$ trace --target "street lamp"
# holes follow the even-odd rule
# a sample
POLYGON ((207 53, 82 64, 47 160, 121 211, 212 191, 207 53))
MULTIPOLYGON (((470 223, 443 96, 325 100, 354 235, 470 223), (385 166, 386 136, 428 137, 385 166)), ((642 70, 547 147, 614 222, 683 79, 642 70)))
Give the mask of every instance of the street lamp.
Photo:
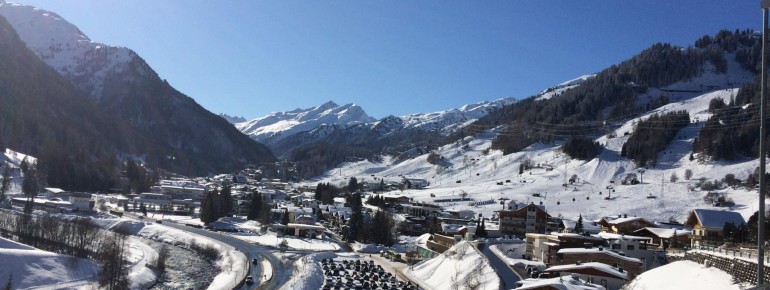
POLYGON ((761 7, 763 12, 762 29, 762 46, 761 69, 761 90, 760 113, 760 154, 759 201, 758 224, 758 250, 757 285, 764 285, 764 251, 765 231, 764 227, 765 219, 765 173, 766 169, 765 162, 766 156, 765 143, 765 132, 764 128, 765 118, 765 102, 767 91, 767 45, 768 11, 770 8, 770 0, 760 0, 761 7))

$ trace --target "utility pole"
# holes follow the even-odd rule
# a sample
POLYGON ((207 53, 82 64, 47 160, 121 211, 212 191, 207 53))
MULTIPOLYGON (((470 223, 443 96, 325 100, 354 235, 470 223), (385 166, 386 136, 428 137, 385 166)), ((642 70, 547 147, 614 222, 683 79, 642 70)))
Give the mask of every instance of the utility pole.
POLYGON ((765 183, 765 174, 766 168, 765 161, 766 157, 765 138, 765 106, 767 90, 767 65, 768 11, 770 8, 770 0, 761 0, 761 6, 763 13, 762 26, 762 46, 761 69, 761 90, 760 113, 760 148, 759 153, 760 157, 759 198, 758 227, 758 254, 757 286, 764 285, 764 260, 765 250, 764 246, 765 236, 765 192, 766 188, 765 183))

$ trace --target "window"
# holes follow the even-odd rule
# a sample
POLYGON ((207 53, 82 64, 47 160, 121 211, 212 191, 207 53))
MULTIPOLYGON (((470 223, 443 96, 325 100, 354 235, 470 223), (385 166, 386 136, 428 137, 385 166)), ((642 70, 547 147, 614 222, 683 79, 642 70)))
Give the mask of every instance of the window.
POLYGON ((627 251, 633 251, 635 249, 634 245, 627 245, 626 248, 627 251))
POLYGON ((621 245, 619 244, 612 244, 611 247, 611 249, 615 250, 619 250, 621 249, 621 245))

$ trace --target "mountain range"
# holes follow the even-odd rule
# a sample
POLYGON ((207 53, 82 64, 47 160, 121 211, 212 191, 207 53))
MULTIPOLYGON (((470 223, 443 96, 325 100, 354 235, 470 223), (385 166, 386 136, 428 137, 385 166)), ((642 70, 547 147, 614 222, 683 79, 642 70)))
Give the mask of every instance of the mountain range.
MULTIPOLYGON (((29 6, 0 2, 0 64, 0 121, 0 146, 35 156, 49 169, 48 180, 52 185, 70 189, 104 189, 119 186, 121 168, 127 159, 137 159, 144 166, 187 175, 202 175, 239 169, 248 164, 271 164, 278 156, 296 164, 299 178, 310 178, 351 160, 380 160, 387 155, 394 164, 435 151, 439 147, 476 138, 493 138, 488 150, 499 149, 505 154, 517 153, 532 145, 566 141, 571 145, 564 152, 584 159, 601 152, 602 144, 591 143, 599 136, 614 133, 621 124, 664 105, 720 89, 744 87, 722 103, 715 101, 712 108, 721 121, 702 130, 692 144, 692 152, 702 158, 731 159, 754 155, 757 147, 757 115, 753 110, 758 89, 759 37, 752 31, 722 31, 713 36, 704 36, 687 48, 664 44, 656 44, 623 62, 596 73, 583 76, 549 88, 534 96, 517 100, 510 98, 478 103, 439 112, 372 118, 359 105, 329 102, 309 108, 275 113, 248 121, 241 118, 213 114, 163 80, 141 57, 128 48, 111 46, 92 41, 73 25, 54 13, 29 6)), ((628 156, 641 166, 655 165, 654 151, 661 145, 629 144, 628 156)), ((629 138, 630 142, 666 142, 654 135, 629 138)))
POLYGON ((335 142, 342 142, 351 145, 372 138, 380 140, 394 134, 400 136, 404 132, 431 132, 446 136, 468 125, 492 111, 515 102, 515 98, 506 98, 493 101, 485 101, 448 110, 429 113, 419 113, 406 115, 398 117, 391 115, 378 120, 370 116, 359 106, 354 104, 338 105, 331 101, 314 107, 283 112, 275 112, 263 117, 234 124, 238 129, 254 139, 267 145, 279 156, 288 155, 293 149, 309 143, 323 141, 330 142, 330 136, 337 136, 335 142), (347 141, 339 139, 343 136, 347 141))

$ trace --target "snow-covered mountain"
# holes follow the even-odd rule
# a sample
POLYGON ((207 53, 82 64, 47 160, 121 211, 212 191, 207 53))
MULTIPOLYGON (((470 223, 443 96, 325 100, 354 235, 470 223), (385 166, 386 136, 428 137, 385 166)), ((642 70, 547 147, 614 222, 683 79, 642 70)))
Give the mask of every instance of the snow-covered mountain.
MULTIPOLYGON (((244 163, 252 163, 274 160, 273 156, 266 147, 248 138, 220 117, 206 110, 189 97, 178 91, 165 81, 135 52, 127 48, 107 45, 93 41, 75 26, 55 13, 31 6, 0 1, 0 16, 6 20, 25 47, 72 85, 65 89, 73 88, 69 98, 74 102, 72 95, 90 97, 85 100, 107 118, 96 124, 85 124, 71 125, 82 127, 90 125, 112 132, 118 132, 130 127, 130 133, 140 137, 110 140, 123 151, 115 154, 142 154, 148 160, 154 160, 154 166, 182 174, 204 174, 214 171, 227 171, 242 167, 244 163)), ((29 60, 18 59, 30 64, 29 60)))
POLYGON ((324 125, 335 125, 348 126, 363 123, 373 122, 375 119, 366 114, 360 106, 353 104, 339 105, 330 101, 319 106, 315 106, 308 109, 297 109, 286 112, 275 112, 263 117, 235 124, 236 128, 258 141, 268 144, 274 143, 284 138, 300 132, 309 131, 324 125))
MULTIPOLYGON (((12 3, 0 3, 0 14, 8 20, 17 32, 22 41, 46 63, 62 75, 75 81, 76 86, 98 100, 102 97, 105 79, 111 77, 125 70, 132 60, 138 58, 137 54, 128 48, 111 46, 92 41, 74 25, 68 22, 55 13, 31 6, 12 3)), ((150 73, 151 69, 143 72, 150 73)))
POLYGON ((492 101, 484 101, 448 110, 429 113, 423 113, 411 114, 399 117, 390 115, 378 120, 365 114, 362 108, 353 104, 339 106, 332 102, 308 109, 297 109, 292 111, 272 113, 266 116, 249 121, 236 124, 237 128, 254 139, 269 145, 277 155, 282 155, 291 149, 305 144, 321 140, 331 135, 337 136, 336 141, 340 141, 339 136, 345 136, 345 140, 353 142, 365 139, 376 138, 385 138, 396 133, 428 131, 446 136, 468 125, 492 111, 501 107, 515 102, 515 98, 505 98, 492 101))
MULTIPOLYGON (((736 53, 724 52, 724 61, 722 70, 709 61, 700 65, 695 76, 635 93, 634 104, 650 108, 643 112, 615 119, 616 123, 607 122, 609 130, 586 136, 603 147, 598 155, 587 160, 573 159, 561 149, 567 137, 534 143, 509 154, 493 147, 493 139, 505 134, 504 125, 492 125, 478 134, 461 138, 405 159, 395 155, 369 160, 351 160, 329 168, 323 174, 305 182, 309 185, 321 183, 344 185, 351 176, 361 177, 357 182, 398 182, 404 178, 426 179, 431 185, 422 189, 396 190, 382 194, 407 195, 415 201, 438 204, 449 210, 470 210, 494 219, 501 207, 499 201, 541 205, 552 215, 574 220, 580 218, 595 221, 605 216, 624 215, 642 217, 654 221, 684 220, 693 208, 736 211, 746 219, 756 211, 758 202, 754 185, 727 186, 724 180, 730 175, 739 180, 749 180, 760 163, 754 156, 742 156, 733 160, 713 159, 704 153, 694 150, 693 145, 704 130, 714 130, 703 122, 721 111, 709 108, 716 100, 725 103, 737 100, 741 91, 755 89, 750 84, 758 81, 753 72, 737 61, 736 53), (654 115, 686 111, 692 122, 679 130, 677 136, 662 149, 657 151, 656 164, 651 166, 639 165, 623 154, 624 147, 640 123, 654 115), (735 203, 729 206, 716 205, 704 197, 716 193, 735 203), (649 100, 664 94, 669 101, 665 103, 656 103, 649 100), (445 202, 458 197, 472 198, 467 202, 445 202), (623 183, 629 177, 639 178, 640 184, 623 183), (523 170, 521 164, 534 164, 532 169, 523 170), (710 189, 702 184, 711 182, 719 185, 710 189), (442 163, 428 161, 438 155, 442 163)), ((591 74, 556 86, 512 106, 532 104, 540 105, 557 102, 569 96, 560 93, 590 83, 591 74)), ((402 120, 396 117, 382 120, 387 128, 400 126, 402 120)), ((756 104, 752 102, 732 108, 744 110, 756 104)))
POLYGON ((514 98, 505 98, 492 101, 484 101, 467 105, 458 108, 430 113, 422 113, 406 115, 400 117, 405 128, 411 128, 420 129, 428 131, 435 130, 439 130, 443 135, 447 135, 457 130, 466 126, 496 109, 513 103, 517 100, 514 98))

